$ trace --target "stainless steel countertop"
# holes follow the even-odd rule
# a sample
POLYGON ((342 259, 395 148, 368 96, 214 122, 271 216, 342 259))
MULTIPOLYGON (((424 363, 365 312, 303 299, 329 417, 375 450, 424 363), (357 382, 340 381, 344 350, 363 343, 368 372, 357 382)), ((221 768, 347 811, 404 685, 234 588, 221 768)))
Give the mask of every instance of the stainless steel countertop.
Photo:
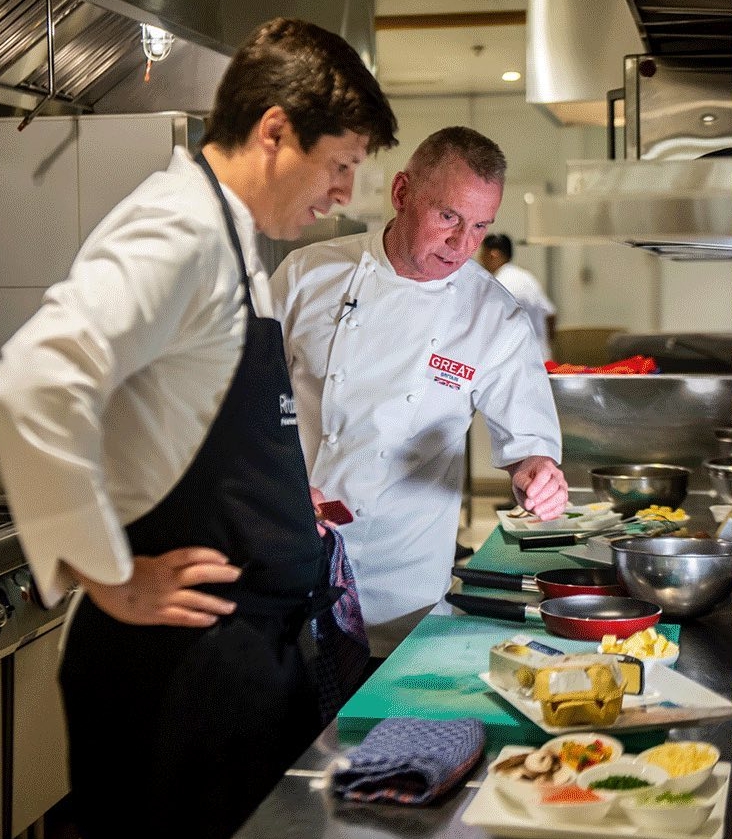
MULTIPOLYGON (((420 807, 346 803, 334 798, 323 786, 323 773, 332 759, 353 744, 339 741, 336 724, 332 723, 294 765, 253 815, 231 839, 410 839, 418 836, 427 839, 486 839, 489 835, 484 828, 469 826, 461 822, 461 816, 485 776, 487 764, 496 756, 497 750, 490 750, 490 731, 488 731, 489 750, 485 760, 473 771, 469 779, 437 805, 420 807)), ((729 600, 709 615, 682 623, 677 671, 732 701, 732 604, 729 600)), ((702 727, 671 729, 669 740, 705 740, 713 743, 720 749, 723 761, 732 761, 732 721, 702 727)), ((732 796, 728 796, 724 837, 732 836, 732 796)), ((707 509, 708 522, 701 509, 692 516, 695 525, 714 527, 707 509)), ((708 504, 709 498, 698 499, 702 506, 708 504)))

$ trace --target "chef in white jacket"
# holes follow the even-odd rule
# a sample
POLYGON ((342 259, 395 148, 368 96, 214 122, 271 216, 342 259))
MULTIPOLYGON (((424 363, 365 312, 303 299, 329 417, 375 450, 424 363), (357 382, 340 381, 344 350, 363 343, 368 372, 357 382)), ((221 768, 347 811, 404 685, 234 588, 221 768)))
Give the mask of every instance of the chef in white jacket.
POLYGON ((537 340, 525 311, 490 274, 470 259, 493 221, 502 196, 506 160, 494 142, 469 128, 451 126, 426 138, 391 184, 395 218, 383 229, 320 243, 290 253, 271 279, 275 314, 281 321, 310 483, 331 499, 340 499, 353 511, 355 521, 342 527, 374 658, 385 657, 430 607, 450 612, 443 598, 450 583, 461 502, 466 437, 475 412, 482 413, 490 431, 495 465, 509 471, 517 500, 545 520, 559 516, 567 503, 567 484, 559 467, 562 435, 537 340))
POLYGON ((394 144, 395 117, 368 68, 344 39, 309 22, 279 18, 260 25, 235 54, 220 84, 198 155, 177 147, 167 170, 152 175, 103 219, 81 248, 67 280, 49 289, 40 310, 4 347, 0 364, 0 449, 3 477, 21 543, 46 604, 57 603, 70 581, 84 586, 68 628, 60 675, 69 739, 70 773, 76 827, 82 839, 229 839, 320 729, 320 684, 308 675, 315 656, 309 640, 311 621, 330 607, 328 555, 318 533, 297 430, 279 323, 272 318, 266 275, 257 251, 256 232, 291 240, 332 205, 349 203, 355 169, 370 151, 394 144))

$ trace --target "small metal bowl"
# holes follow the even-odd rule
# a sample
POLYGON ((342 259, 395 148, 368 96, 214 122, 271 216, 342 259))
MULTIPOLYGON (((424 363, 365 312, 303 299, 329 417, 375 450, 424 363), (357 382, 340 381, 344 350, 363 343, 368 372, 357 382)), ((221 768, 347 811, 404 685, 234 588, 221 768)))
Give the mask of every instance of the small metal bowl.
POLYGON ((670 507, 675 510, 686 498, 688 481, 691 470, 684 467, 652 463, 654 464, 622 464, 595 468, 590 471, 592 486, 595 493, 600 499, 610 501, 614 510, 628 516, 653 504, 670 507))
POLYGON ((664 618, 668 616, 687 618, 707 614, 728 597, 732 591, 732 541, 708 538, 686 538, 667 536, 663 537, 631 537, 612 542, 612 551, 618 574, 631 596, 654 603, 661 607, 664 618))
POLYGON ((715 458, 704 461, 704 465, 707 471, 710 481, 713 490, 722 502, 726 504, 732 504, 732 457, 726 457, 724 458, 715 458))

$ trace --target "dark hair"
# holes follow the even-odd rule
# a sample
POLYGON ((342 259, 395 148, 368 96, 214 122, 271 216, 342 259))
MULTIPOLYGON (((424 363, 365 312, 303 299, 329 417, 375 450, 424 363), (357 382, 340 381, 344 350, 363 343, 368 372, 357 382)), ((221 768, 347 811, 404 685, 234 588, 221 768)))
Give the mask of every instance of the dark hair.
POLYGON ((497 144, 473 129, 461 126, 454 126, 442 129, 428 136, 415 150, 407 166, 408 170, 415 172, 425 169, 430 170, 437 168, 443 164, 446 157, 456 156, 463 160, 474 173, 488 182, 504 183, 506 167, 506 159, 497 144))
POLYGON ((513 256, 513 246, 512 241, 508 235, 504 234, 487 234, 483 240, 482 247, 488 250, 497 250, 504 255, 509 262, 513 256))
POLYGON ((380 87, 357 53, 342 37, 303 20, 277 18, 263 24, 251 33, 232 59, 218 87, 214 107, 209 119, 202 143, 215 142, 228 151, 245 143, 257 122, 270 107, 278 105, 285 111, 303 150, 307 153, 323 135, 341 136, 347 129, 369 137, 367 152, 396 145, 397 121, 380 87))

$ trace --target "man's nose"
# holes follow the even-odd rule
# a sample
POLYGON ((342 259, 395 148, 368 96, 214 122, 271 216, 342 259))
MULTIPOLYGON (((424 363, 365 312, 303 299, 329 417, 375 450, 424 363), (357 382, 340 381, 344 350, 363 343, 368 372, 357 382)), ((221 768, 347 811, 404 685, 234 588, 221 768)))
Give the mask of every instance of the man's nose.
POLYGON ((462 224, 451 230, 447 242, 454 251, 462 251, 466 249, 468 245, 468 232, 462 224))
POLYGON ((329 196, 332 201, 342 206, 349 204, 352 198, 353 189, 355 174, 354 172, 348 172, 347 174, 339 176, 336 182, 329 192, 329 196))

